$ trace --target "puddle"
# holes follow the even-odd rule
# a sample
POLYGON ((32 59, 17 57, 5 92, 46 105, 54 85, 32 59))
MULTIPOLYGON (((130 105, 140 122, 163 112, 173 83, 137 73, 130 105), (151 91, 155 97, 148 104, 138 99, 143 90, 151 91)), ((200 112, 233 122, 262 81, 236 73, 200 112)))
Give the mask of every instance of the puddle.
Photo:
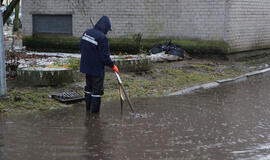
POLYGON ((0 160, 12 160, 16 159, 25 160, 59 159, 72 160, 76 159, 107 160, 116 159, 143 160, 147 159, 164 160, 190 159, 268 159, 270 156, 270 110, 269 106, 270 102, 270 82, 268 77, 261 76, 239 83, 231 84, 187 95, 161 98, 139 99, 132 100, 136 114, 131 114, 128 106, 124 106, 123 114, 121 115, 119 101, 103 103, 100 115, 94 115, 86 114, 84 108, 84 104, 80 103, 70 108, 50 111, 39 114, 31 114, 6 118, 0 118, 0 160))

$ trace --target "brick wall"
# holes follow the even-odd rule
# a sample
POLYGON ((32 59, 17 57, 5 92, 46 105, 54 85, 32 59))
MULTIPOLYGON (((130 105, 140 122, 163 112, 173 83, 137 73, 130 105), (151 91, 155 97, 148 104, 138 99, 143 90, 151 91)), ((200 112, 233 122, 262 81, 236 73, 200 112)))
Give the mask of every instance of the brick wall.
POLYGON ((223 40, 224 22, 224 4, 223 0, 143 0, 133 0, 131 1, 121 0, 47 0, 24 0, 22 5, 23 19, 23 33, 26 35, 32 35, 32 14, 57 14, 61 13, 63 14, 73 12, 73 32, 74 36, 80 36, 85 29, 91 27, 90 16, 95 23, 102 15, 107 15, 111 18, 113 30, 110 34, 110 36, 117 37, 124 37, 139 33, 143 33, 143 37, 167 37, 190 38, 197 38, 211 40, 223 40))
POLYGON ((270 27, 268 27, 270 22, 270 1, 268 0, 128 0, 63 0, 23 0, 22 4, 23 24, 23 35, 32 35, 32 14, 72 14, 73 18, 73 36, 79 37, 86 28, 92 27, 90 20, 90 16, 94 23, 103 15, 109 16, 112 22, 112 27, 113 31, 109 33, 108 37, 130 37, 135 34, 142 33, 144 38, 163 37, 168 37, 182 39, 222 40, 227 41, 231 46, 233 51, 242 51, 251 49, 264 47, 270 44, 270 27))
POLYGON ((233 52, 243 51, 264 48, 270 48, 270 0, 230 0, 227 4, 226 8, 227 8, 225 40, 229 43, 232 48, 233 52))

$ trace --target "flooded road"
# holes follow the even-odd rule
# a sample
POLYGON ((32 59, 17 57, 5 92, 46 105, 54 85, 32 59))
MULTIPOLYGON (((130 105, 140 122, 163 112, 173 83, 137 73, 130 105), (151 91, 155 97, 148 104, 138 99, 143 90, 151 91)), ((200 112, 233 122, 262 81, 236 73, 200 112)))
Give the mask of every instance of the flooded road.
POLYGON ((147 159, 160 160, 199 159, 256 159, 263 160, 270 159, 270 79, 266 77, 258 77, 250 80, 238 83, 221 86, 217 88, 201 91, 193 94, 173 97, 133 100, 136 111, 143 116, 139 118, 135 118, 129 114, 129 109, 126 103, 123 116, 120 115, 120 103, 117 101, 103 104, 100 116, 90 116, 85 114, 84 105, 77 105, 71 108, 62 109, 39 114, 33 114, 21 116, 14 116, 7 118, 0 118, 0 160, 46 160, 50 159, 81 160, 143 160, 147 159))

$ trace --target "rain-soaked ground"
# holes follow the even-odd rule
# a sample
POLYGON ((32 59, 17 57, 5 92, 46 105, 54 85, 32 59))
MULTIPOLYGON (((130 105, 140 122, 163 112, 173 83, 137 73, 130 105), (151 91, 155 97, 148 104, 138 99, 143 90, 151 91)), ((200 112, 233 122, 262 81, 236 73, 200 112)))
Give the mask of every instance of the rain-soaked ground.
POLYGON ((14 116, 7 118, 0 118, 0 160, 46 160, 50 159, 81 160, 142 160, 146 159, 161 160, 195 159, 259 159, 263 160, 270 159, 270 78, 260 76, 243 82, 226 85, 216 88, 182 96, 159 98, 133 100, 137 113, 142 115, 136 118, 129 114, 129 109, 126 104, 123 116, 120 115, 120 103, 117 101, 109 103, 103 104, 100 116, 86 116, 83 105, 77 105, 73 107, 60 110, 56 110, 44 113, 19 116, 14 116))

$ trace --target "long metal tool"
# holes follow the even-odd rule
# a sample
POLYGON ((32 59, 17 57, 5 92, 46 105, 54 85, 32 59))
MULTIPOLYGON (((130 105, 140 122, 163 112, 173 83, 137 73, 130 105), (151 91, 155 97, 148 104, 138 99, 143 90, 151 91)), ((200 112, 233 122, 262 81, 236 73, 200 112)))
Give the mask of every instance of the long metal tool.
MULTIPOLYGON (((123 92, 126 98, 130 108, 133 114, 136 115, 135 110, 134 112, 133 106, 131 102, 125 89, 122 82, 120 77, 118 73, 116 72, 114 72, 117 78, 119 84, 122 89, 123 92)), ((122 109, 122 104, 123 100, 121 96, 121 88, 120 90, 120 94, 121 106, 121 111, 122 109)))
POLYGON ((119 86, 119 93, 120 97, 121 111, 121 116, 123 113, 123 108, 124 98, 122 89, 120 85, 119 86))

